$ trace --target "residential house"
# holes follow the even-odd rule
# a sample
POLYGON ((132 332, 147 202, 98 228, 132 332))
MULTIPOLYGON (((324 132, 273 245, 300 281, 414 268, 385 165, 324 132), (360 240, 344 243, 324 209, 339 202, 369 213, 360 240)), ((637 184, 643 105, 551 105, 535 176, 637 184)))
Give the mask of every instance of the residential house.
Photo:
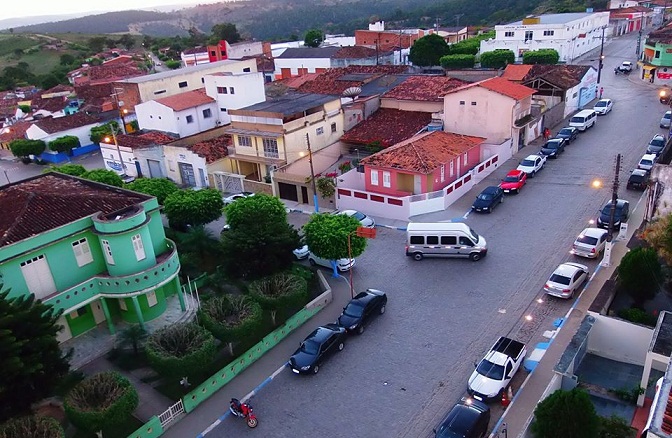
POLYGON ((443 96, 453 90, 468 84, 467 82, 449 77, 443 76, 422 76, 421 75, 408 77, 389 91, 385 92, 381 97, 381 108, 390 108, 399 109, 405 111, 416 111, 432 113, 441 113, 443 110, 443 96))
POLYGON ((465 40, 470 38, 470 32, 468 26, 453 26, 449 27, 439 27, 436 32, 440 36, 449 44, 454 44, 465 40))
POLYGON ((9 291, 9 297, 34 296, 62 314, 57 323, 64 328, 56 336, 62 342, 105 324, 112 335, 120 322, 143 324, 161 315, 166 309, 166 297, 177 294, 184 311, 185 307, 178 276, 180 265, 175 243, 165 237, 158 201, 154 197, 59 173, 48 173, 29 178, 0 188, 0 269, 5 287, 9 291))
POLYGON ((668 25, 664 27, 650 32, 646 37, 644 42, 643 55, 642 60, 644 64, 639 74, 641 79, 648 81, 652 83, 667 84, 672 83, 672 25, 668 25))
POLYGON ((602 40, 609 25, 609 12, 586 12, 584 13, 573 13, 547 14, 524 18, 523 20, 507 24, 495 26, 496 37, 492 39, 481 41, 480 52, 482 53, 499 49, 504 49, 513 51, 518 61, 522 60, 523 54, 528 51, 544 49, 554 49, 560 54, 560 61, 569 62, 586 53, 600 46, 602 40))
POLYGON ((652 9, 642 6, 631 6, 631 7, 616 9, 610 11, 610 25, 613 30, 612 35, 619 36, 627 33, 640 31, 647 27, 651 27, 654 17, 654 13, 652 9))
POLYGON ((368 30, 355 30, 355 45, 362 46, 383 51, 393 51, 403 49, 409 49, 418 39, 430 34, 435 33, 433 29, 424 30, 418 29, 385 30, 385 25, 384 21, 379 21, 369 24, 368 30))
MULTIPOLYGON (((99 149, 98 145, 91 142, 90 136, 92 128, 103 124, 100 117, 79 112, 72 115, 56 118, 48 117, 35 121, 26 131, 26 138, 33 140, 43 140, 48 146, 49 142, 58 138, 65 136, 73 136, 78 137, 81 146, 71 152, 76 156, 91 152, 99 149)), ((49 150, 47 146, 47 150, 40 155, 40 159, 55 163, 61 162, 67 160, 68 156, 64 153, 59 153, 49 150)))
POLYGON ((229 72, 235 74, 257 71, 256 59, 248 59, 239 61, 225 60, 207 64, 199 65, 188 68, 173 70, 118 81, 113 84, 114 89, 124 102, 125 106, 130 111, 138 104, 159 98, 167 97, 188 91, 192 91, 203 87, 205 83, 205 76, 212 73, 229 72))
POLYGON ((115 110, 119 110, 116 100, 113 96, 115 91, 110 83, 95 84, 87 83, 89 84, 79 85, 74 87, 78 102, 80 111, 92 114, 97 114, 115 110))
POLYGON ((109 83, 128 78, 143 76, 146 72, 137 66, 137 61, 130 57, 124 57, 115 58, 100 65, 85 65, 68 73, 68 80, 73 85, 79 85, 109 83))
POLYGON ((26 138, 26 130, 31 126, 32 122, 22 121, 18 121, 13 124, 0 128, 0 149, 10 150, 9 145, 13 140, 24 139, 26 138))
POLYGON ((432 112, 412 111, 405 111, 389 108, 380 108, 368 118, 362 121, 344 134, 341 138, 341 142, 352 145, 350 151, 357 153, 366 151, 365 145, 377 144, 384 148, 397 144, 414 136, 427 129, 432 121, 432 112))
POLYGON ((390 52, 382 52, 378 50, 360 46, 347 46, 349 47, 289 48, 274 59, 276 79, 287 78, 304 74, 325 72, 328 68, 347 67, 351 65, 362 65, 375 66, 383 64, 394 64, 394 54, 390 52))
POLYGON ((238 109, 253 105, 258 103, 266 101, 263 72, 256 73, 244 73, 234 75, 230 73, 216 73, 205 76, 205 88, 206 94, 215 100, 215 112, 217 119, 222 126, 230 123, 231 119, 228 112, 231 109, 238 109))
POLYGON ((149 132, 137 132, 130 134, 120 134, 106 142, 100 142, 101 155, 106 169, 114 171, 121 175, 126 175, 136 177, 166 177, 162 146, 176 140, 176 138, 161 132, 149 132), (140 157, 139 149, 148 150, 159 149, 159 157, 140 157))
MULTIPOLYGON (((539 126, 531 112, 534 89, 497 77, 466 85, 449 91, 444 98, 444 131, 467 135, 478 136, 482 135, 488 138, 511 139, 511 154, 523 147, 530 138, 535 138, 538 134, 539 126), (529 136, 530 131, 535 132, 534 137, 529 136)), ((500 160, 507 160, 510 156, 500 156, 500 160)))
POLYGON ((638 0, 609 0, 607 7, 610 10, 622 8, 626 8, 630 7, 637 6, 642 2, 638 0))
POLYGON ((183 66, 190 67, 197 65, 203 64, 207 64, 211 62, 209 57, 208 48, 203 46, 199 46, 194 48, 186 49, 180 53, 183 66))
POLYGON ((222 128, 174 141, 163 146, 164 161, 166 172, 166 177, 172 180, 181 186, 200 189, 210 187, 212 183, 209 178, 212 173, 224 171, 231 172, 231 162, 227 159, 228 153, 228 148, 231 144, 231 136, 222 134, 222 128))
POLYGON ((231 44, 224 40, 220 40, 218 44, 207 46, 208 54, 210 62, 215 62, 228 59, 236 59, 240 60, 252 57, 258 57, 263 55, 267 57, 270 57, 272 53, 271 48, 271 44, 267 42, 255 41, 243 41, 231 44))
POLYGON ((175 134, 179 137, 185 137, 214 128, 221 124, 216 100, 207 95, 204 87, 194 90, 181 93, 142 103, 135 106, 139 127, 148 130, 155 130, 175 134))

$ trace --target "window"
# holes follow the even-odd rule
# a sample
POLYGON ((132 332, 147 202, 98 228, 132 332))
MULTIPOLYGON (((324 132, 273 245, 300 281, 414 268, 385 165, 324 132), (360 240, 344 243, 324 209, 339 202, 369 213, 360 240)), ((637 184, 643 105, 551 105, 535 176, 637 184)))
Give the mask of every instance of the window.
POLYGON ((323 135, 324 133, 324 129, 323 127, 319 127, 317 128, 316 129, 316 135, 323 135))
POLYGON ((193 116, 191 115, 187 115, 186 117, 186 121, 188 124, 193 123, 193 116))
POLYGON ((200 181, 201 183, 201 187, 208 187, 207 181, 206 179, 205 172, 203 168, 198 168, 200 181))
POLYGON ((525 41, 532 40, 533 38, 533 31, 525 31, 525 41))
POLYGON ((438 245, 439 241, 439 237, 437 236, 427 236, 427 244, 430 245, 438 245))
POLYGON ((474 246, 473 242, 469 239, 465 237, 459 237, 459 243, 460 245, 469 246, 474 246))
POLYGON ((660 53, 662 52, 658 51, 655 51, 655 53, 654 57, 656 58, 660 58, 660 53))
POLYGON ((179 88, 186 88, 188 86, 187 81, 181 81, 183 82, 179 82, 178 85, 179 88))
POLYGON ((442 164, 440 168, 440 181, 443 182, 445 181, 445 164, 442 164))
POLYGON ((411 236, 410 239, 410 244, 415 245, 423 245, 424 243, 424 236, 411 236))
POLYGON ((543 33, 544 36, 553 36, 554 34, 554 30, 545 30, 543 33))
POLYGON ((109 241, 105 240, 102 240, 101 243, 103 247, 103 251, 107 262, 110 266, 115 264, 109 241))
POLYGON ((203 117, 207 119, 212 117, 211 109, 205 109, 201 112, 203 113, 203 117))
POLYGON ((150 292, 146 295, 148 303, 148 307, 152 307, 156 305, 158 301, 157 300, 155 291, 151 291, 153 292, 150 292))
POLYGON ((251 72, 251 68, 249 67, 247 67, 243 69, 243 72, 251 72))
POLYGON ((252 147, 251 137, 249 136, 244 136, 238 135, 238 144, 239 146, 252 147))
POLYGON ((383 172, 383 187, 390 188, 391 186, 391 177, 390 172, 384 171, 383 172))
POLYGON ((472 106, 476 106, 477 104, 477 102, 476 101, 472 101, 471 104, 472 106))
POLYGON ((378 171, 376 170, 372 170, 370 175, 371 180, 371 184, 377 186, 379 185, 379 178, 378 171))
POLYGON ((219 87, 218 85, 217 89, 217 93, 220 94, 228 94, 228 91, 226 87, 219 87))
POLYGON ((226 112, 228 110, 225 108, 220 108, 221 113, 222 112, 226 112))
POLYGON ((154 95, 157 95, 166 93, 166 90, 164 89, 162 90, 160 90, 154 91, 154 95))
POLYGON ((277 144, 277 140, 273 138, 263 138, 263 142, 264 154, 265 157, 275 158, 279 158, 278 148, 277 144))
POLYGON ((444 245, 456 245, 457 241, 457 240, 456 236, 441 236, 441 244, 444 245))
POLYGON ((337 131, 337 127, 336 123, 331 123, 331 133, 336 133, 337 131))
POLYGON ((463 155, 463 165, 466 166, 467 166, 468 162, 468 155, 469 154, 465 153, 463 155))
POLYGON ((86 238, 82 238, 72 243, 73 250, 75 255, 78 266, 81 267, 93 261, 93 257, 91 252, 90 247, 86 238))
POLYGON ((465 101, 460 101, 459 104, 461 105, 465 105, 465 101))
POLYGON ((506 37, 512 37, 514 36, 514 32, 512 31, 506 31, 504 35, 506 37))
POLYGON ((450 177, 453 177, 454 175, 454 163, 455 162, 451 161, 449 167, 449 173, 450 177))
POLYGON ((143 260, 147 257, 146 256, 142 240, 140 234, 139 234, 132 236, 132 241, 135 254, 137 260, 139 261, 143 260))
POLYGON ((229 91, 231 95, 235 94, 235 92, 234 87, 229 87, 229 91))

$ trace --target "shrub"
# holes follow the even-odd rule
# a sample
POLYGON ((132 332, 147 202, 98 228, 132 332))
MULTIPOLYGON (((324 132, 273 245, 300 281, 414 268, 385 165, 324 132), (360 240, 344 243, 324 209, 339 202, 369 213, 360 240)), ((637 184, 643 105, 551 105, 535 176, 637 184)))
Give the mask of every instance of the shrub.
POLYGON ((110 170, 102 169, 93 169, 95 170, 88 171, 81 175, 81 177, 87 179, 101 183, 117 187, 123 187, 123 182, 120 176, 116 173, 110 170))
POLYGON ((52 438, 65 438, 65 433, 58 421, 51 417, 35 415, 37 416, 29 416, 13 418, 0 426, 0 438, 25 438, 29 437, 52 438))
POLYGON ((171 194, 179 190, 176 184, 166 178, 140 178, 127 185, 127 189, 157 197, 158 204, 163 205, 167 197, 171 194))
POLYGON ((532 431, 537 438, 593 438, 597 436, 599 431, 599 418, 587 392, 577 387, 569 391, 557 390, 538 404, 534 411, 535 419, 531 426, 532 431))
POLYGON ((243 338, 248 334, 256 332, 262 324, 263 314, 260 304, 245 296, 227 294, 212 298, 203 303, 199 312, 199 316, 206 328, 218 339, 228 344, 230 352, 233 353, 233 344, 243 338))
POLYGON ((480 56, 480 63, 482 67, 487 68, 503 68, 507 66, 506 65, 515 63, 515 55, 513 51, 505 49, 498 49, 496 50, 482 53, 480 56))
POLYGON ((661 267, 658 261, 657 253, 654 249, 638 247, 625 254, 620 263, 617 269, 619 285, 633 298, 636 307, 642 307, 644 302, 651 299, 656 295, 661 277, 661 267))
POLYGON ((88 171, 81 165, 77 164, 65 164, 60 166, 52 166, 46 171, 52 171, 74 176, 81 176, 88 171))
POLYGON ((329 198, 333 196, 335 192, 336 185, 334 181, 334 177, 330 177, 328 173, 327 177, 321 177, 316 180, 316 186, 318 191, 323 198, 329 198))
POLYGON ((50 150, 57 152, 64 152, 70 154, 71 150, 80 146, 81 146, 79 138, 75 136, 62 136, 51 141, 48 145, 50 150))
POLYGON ((623 319, 627 320, 631 322, 651 326, 655 326, 657 322, 657 318, 643 310, 638 308, 626 308, 618 311, 618 316, 623 319))
POLYGON ((453 55, 447 55, 440 58, 440 63, 442 67, 447 69, 454 68, 473 68, 475 63, 475 55, 469 54, 455 54, 453 55))
POLYGON ((206 224, 215 220, 222 216, 222 210, 224 206, 221 193, 215 189, 203 189, 201 190, 181 190, 175 191, 166 197, 164 203, 164 210, 172 227, 184 228, 187 225, 197 226, 206 224))
POLYGON ((308 300, 308 289, 306 280, 299 276, 288 273, 280 273, 252 282, 249 287, 249 294, 255 301, 259 302, 263 309, 270 311, 273 324, 276 325, 276 315, 278 310, 303 304, 308 300))
POLYGON ((557 64, 559 60, 559 53, 554 49, 540 49, 540 50, 524 52, 523 57, 523 64, 557 64))
POLYGON ((17 139, 10 142, 9 146, 11 151, 14 156, 19 157, 27 157, 31 155, 37 156, 44 152, 46 145, 44 141, 40 140, 17 139))
POLYGON ((215 340, 211 333, 204 328, 194 323, 187 323, 183 324, 176 324, 159 329, 150 336, 145 344, 145 348, 150 365, 160 374, 171 377, 199 374, 208 369, 216 354, 215 340))

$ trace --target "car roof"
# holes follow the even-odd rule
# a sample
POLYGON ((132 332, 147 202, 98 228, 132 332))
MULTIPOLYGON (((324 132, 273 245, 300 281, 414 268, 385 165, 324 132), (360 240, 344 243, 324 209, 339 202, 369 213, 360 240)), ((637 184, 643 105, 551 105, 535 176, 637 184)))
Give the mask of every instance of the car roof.
POLYGON ((605 98, 598 100, 598 102, 611 102, 611 99, 605 98))
POLYGON ((665 139, 664 135, 660 134, 657 134, 652 137, 652 140, 657 139, 665 139))
MULTIPOLYGON (((621 199, 617 199, 617 201, 616 205, 617 209, 623 208, 624 205, 629 203, 628 201, 621 199)), ((605 208, 611 206, 612 201, 608 201, 605 205, 605 208)))
POLYGON ((501 190, 499 187, 495 186, 490 186, 483 189, 484 190, 480 193, 493 194, 501 190))
POLYGON ((320 326, 311 333, 306 339, 311 339, 321 343, 325 341, 329 337, 336 331, 332 328, 325 326, 320 326))
POLYGON ((508 172, 506 176, 520 176, 518 175, 525 173, 521 170, 517 169, 513 169, 508 172))
POLYGON ((479 406, 469 405, 459 403, 454 406, 441 424, 440 428, 448 428, 451 432, 467 433, 471 431, 480 415, 487 411, 479 406))
POLYGON ((525 160, 535 160, 541 157, 537 154, 531 154, 533 155, 528 155, 528 156, 523 159, 525 160))
POLYGON ((607 233, 609 231, 599 228, 586 228, 579 234, 590 237, 598 238, 607 233))
POLYGON ((556 274, 564 276, 569 277, 573 276, 579 269, 578 267, 573 265, 569 263, 564 263, 560 265, 559 265, 553 273, 556 274))
POLYGON ((574 131, 578 129, 575 127, 571 127, 567 126, 560 129, 562 130, 560 131, 565 130, 570 130, 574 131))
POLYGON ((631 172, 631 176, 647 176, 645 175, 649 173, 646 170, 642 169, 635 169, 631 172))
POLYGON ((643 160, 655 160, 656 156, 655 154, 644 154, 641 159, 640 161, 643 160))

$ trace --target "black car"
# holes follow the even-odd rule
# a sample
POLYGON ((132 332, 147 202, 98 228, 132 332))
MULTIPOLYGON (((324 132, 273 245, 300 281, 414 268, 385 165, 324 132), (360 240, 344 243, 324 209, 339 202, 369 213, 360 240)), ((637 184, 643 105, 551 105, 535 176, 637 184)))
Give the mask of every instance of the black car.
POLYGON ((490 419, 490 409, 486 404, 473 400, 468 401, 462 401, 454 406, 442 422, 438 428, 433 430, 435 434, 435 438, 482 438, 487 436, 488 427, 490 419))
POLYGON ((475 211, 480 212, 486 212, 491 213, 493 209, 503 201, 504 195, 503 189, 499 187, 495 186, 489 186, 484 189, 478 196, 474 202, 471 208, 475 211))
POLYGON ((299 374, 318 373, 319 367, 325 359, 329 357, 334 352, 343 350, 346 333, 346 329, 336 324, 328 324, 319 327, 309 335, 301 342, 300 346, 289 359, 289 365, 293 372, 299 374))
POLYGON ((651 154, 660 155, 664 149, 667 142, 666 137, 660 134, 657 134, 652 138, 647 147, 646 154, 651 154))
POLYGON ((573 127, 564 127, 557 133, 556 138, 561 138, 565 139, 567 144, 569 144, 577 138, 579 131, 577 128, 573 127))
POLYGON ((348 332, 355 332, 359 334, 363 333, 366 325, 368 321, 377 315, 382 315, 386 310, 387 297, 385 293, 381 291, 373 289, 369 289, 359 293, 352 299, 344 309, 337 322, 340 326, 345 328, 348 332))
POLYGON ((648 185, 650 175, 648 171, 641 169, 634 169, 628 179, 626 188, 629 189, 645 190, 648 185))
POLYGON ((559 154, 563 152, 566 142, 565 138, 555 138, 548 141, 541 149, 540 153, 550 158, 557 158, 559 154))
MULTIPOLYGON (((619 228, 622 222, 626 222, 628 218, 629 214, 629 202, 625 200, 618 199, 616 205, 614 213, 614 221, 613 225, 615 229, 619 228)), ((610 200, 603 208, 597 221, 597 226, 600 228, 607 229, 610 221, 610 217, 612 205, 612 203, 610 200)))

